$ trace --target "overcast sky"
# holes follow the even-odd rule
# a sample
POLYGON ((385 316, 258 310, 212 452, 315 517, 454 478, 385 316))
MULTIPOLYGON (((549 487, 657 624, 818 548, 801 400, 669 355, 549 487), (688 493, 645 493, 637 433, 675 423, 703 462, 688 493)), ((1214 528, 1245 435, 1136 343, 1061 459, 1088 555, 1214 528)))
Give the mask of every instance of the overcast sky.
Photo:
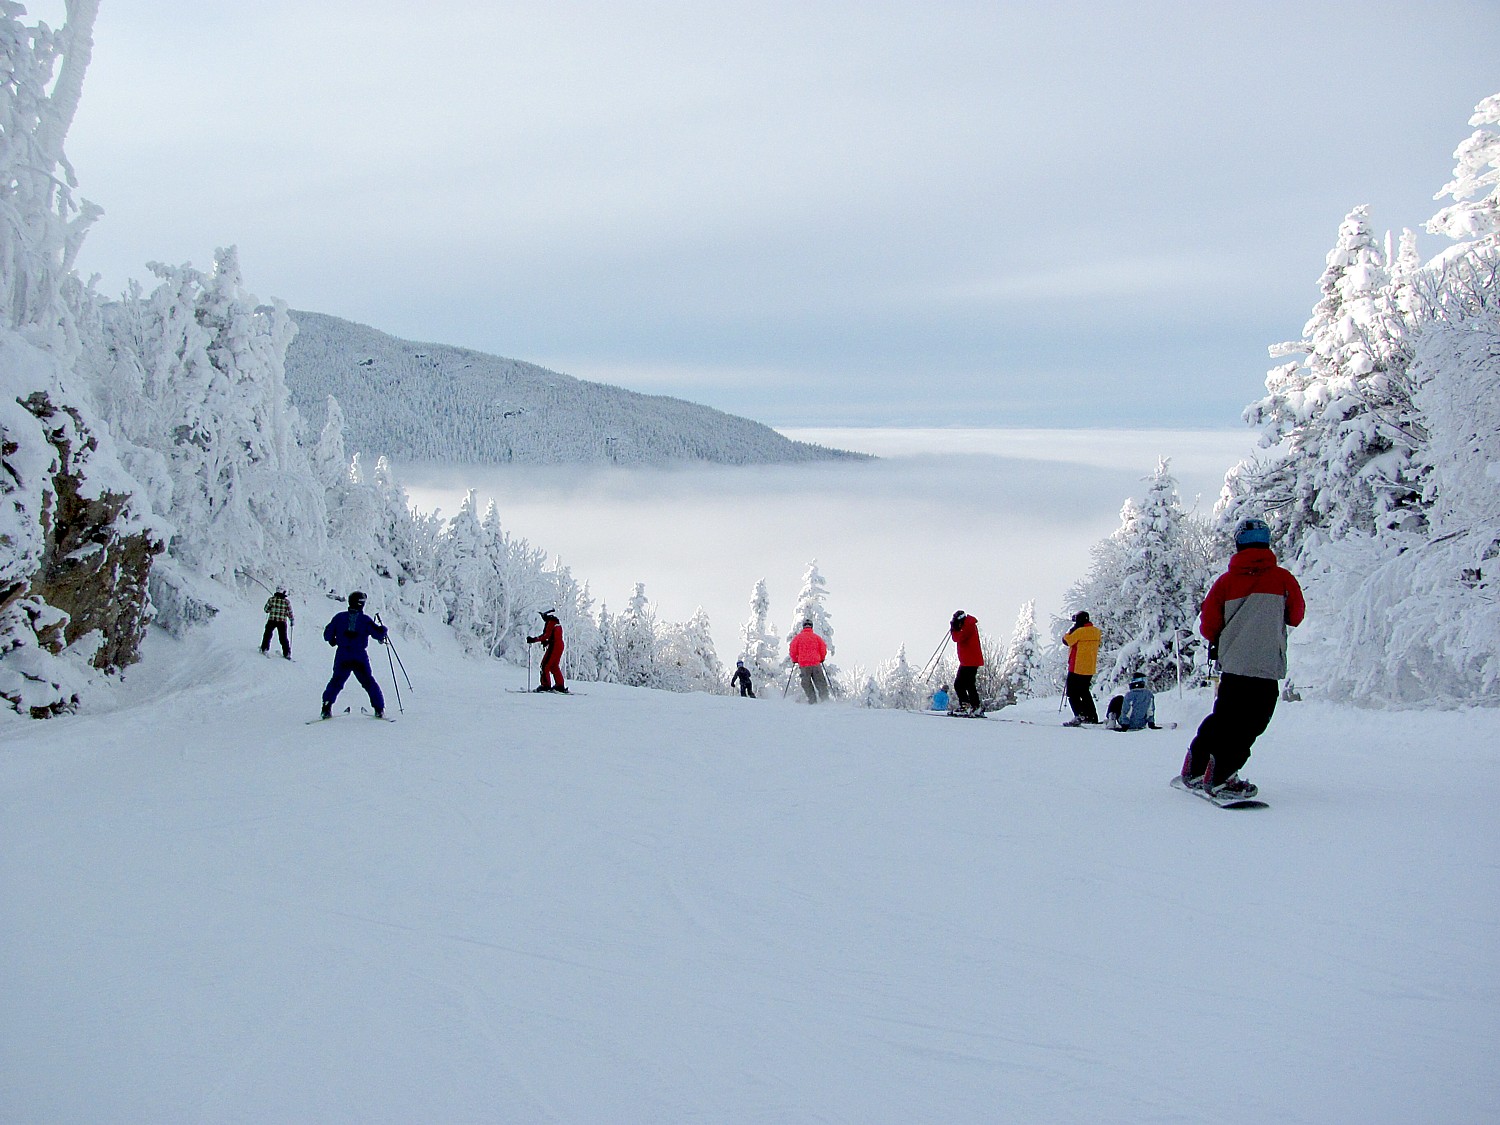
MULTIPOLYGON (((1343 214, 1368 202, 1377 228, 1419 227, 1433 214, 1475 102, 1500 89, 1500 3, 1484 2, 1107 3, 765 2, 258 0, 103 0, 84 100, 67 145, 85 196, 106 208, 79 261, 114 294, 150 260, 208 265, 215 246, 237 244, 249 290, 417 340, 463 345, 642 390, 674 394, 775 424, 1230 425, 1262 390, 1268 344, 1297 335, 1317 296, 1316 281, 1343 214)), ((59 22, 62 0, 27 5, 31 15, 59 22)), ((1447 243, 1422 232, 1427 256, 1447 243)))

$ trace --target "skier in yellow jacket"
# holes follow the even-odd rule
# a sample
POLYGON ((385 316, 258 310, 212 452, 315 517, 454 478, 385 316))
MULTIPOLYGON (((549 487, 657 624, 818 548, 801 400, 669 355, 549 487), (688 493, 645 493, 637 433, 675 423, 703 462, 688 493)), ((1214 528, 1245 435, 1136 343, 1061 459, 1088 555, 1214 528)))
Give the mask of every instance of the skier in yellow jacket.
POLYGON ((1075 716, 1063 725, 1076 727, 1085 724, 1096 724, 1100 722, 1090 688, 1093 677, 1097 670, 1097 660, 1102 634, 1098 627, 1092 624, 1087 610, 1074 614, 1072 630, 1063 636, 1063 640, 1070 650, 1065 692, 1075 716))

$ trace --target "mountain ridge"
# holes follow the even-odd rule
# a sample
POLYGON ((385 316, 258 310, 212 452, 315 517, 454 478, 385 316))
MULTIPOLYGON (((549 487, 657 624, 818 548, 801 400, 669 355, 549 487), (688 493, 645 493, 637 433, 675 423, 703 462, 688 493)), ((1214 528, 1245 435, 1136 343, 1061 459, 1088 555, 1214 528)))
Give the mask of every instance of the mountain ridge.
POLYGON ((440 461, 480 464, 604 463, 646 465, 694 461, 718 464, 761 464, 866 459, 870 456, 792 440, 761 423, 678 398, 648 395, 559 373, 530 363, 452 345, 409 341, 356 322, 312 311, 288 310, 299 329, 285 356, 286 381, 294 404, 314 434, 325 424, 328 395, 338 399, 343 412, 346 449, 402 461, 440 461))

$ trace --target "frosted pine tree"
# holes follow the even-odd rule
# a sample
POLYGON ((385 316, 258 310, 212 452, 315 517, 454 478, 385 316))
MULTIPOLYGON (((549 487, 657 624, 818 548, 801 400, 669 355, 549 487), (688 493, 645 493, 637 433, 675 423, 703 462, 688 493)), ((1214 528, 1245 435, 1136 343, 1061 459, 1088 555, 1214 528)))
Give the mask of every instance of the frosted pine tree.
POLYGON ((1001 706, 1009 706, 1036 694, 1036 688, 1042 684, 1045 671, 1042 660, 1040 639, 1035 618, 1035 601, 1030 599, 1020 607, 1012 634, 999 667, 999 682, 995 694, 996 702, 1001 706))
POLYGON ((494 584, 495 572, 487 549, 486 538, 477 510, 477 494, 470 489, 456 515, 449 519, 437 544, 434 562, 434 578, 443 595, 446 607, 445 619, 470 652, 487 652, 490 640, 491 607, 487 599, 494 584))
POLYGON ((750 600, 750 615, 741 628, 741 652, 756 686, 776 682, 785 666, 786 658, 773 626, 769 625, 770 605, 765 580, 756 581, 750 600))
POLYGON ((660 674, 659 685, 669 690, 683 692, 696 691, 721 694, 728 693, 727 676, 714 648, 709 620, 705 611, 700 607, 689 621, 680 625, 662 627, 659 661, 660 674))
POLYGON ((1417 503, 1420 487, 1411 457, 1420 434, 1410 403, 1406 328, 1382 250, 1368 226, 1368 207, 1357 207, 1345 218, 1319 284, 1322 293, 1300 341, 1272 347, 1272 356, 1302 353, 1306 358, 1274 369, 1267 376, 1267 396, 1246 411, 1246 420, 1262 429, 1261 444, 1270 454, 1243 466, 1229 480, 1219 509, 1226 526, 1248 515, 1266 515, 1286 555, 1313 558, 1321 544, 1353 532, 1373 532, 1420 516, 1417 503))
POLYGON ((1202 562, 1194 556, 1191 539, 1168 462, 1162 459, 1150 480, 1146 497, 1139 507, 1131 506, 1117 535, 1122 563, 1118 592, 1107 616, 1112 632, 1112 659, 1106 674, 1118 683, 1136 674, 1144 674, 1153 690, 1161 690, 1185 678, 1197 651, 1196 613, 1206 589, 1202 562))
POLYGON ((609 612, 606 605, 601 603, 597 621, 597 634, 599 638, 596 661, 596 673, 598 681, 606 683, 617 683, 621 682, 615 637, 616 627, 616 620, 609 612))
POLYGON ((1455 202, 1439 211, 1427 224, 1426 230, 1457 240, 1474 240, 1490 248, 1500 247, 1500 92, 1480 102, 1468 122, 1479 128, 1454 151, 1456 163, 1453 179, 1435 195, 1435 200, 1450 196, 1455 202))
POLYGON ((620 683, 636 687, 654 687, 660 684, 660 649, 658 635, 657 616, 646 595, 643 583, 636 583, 625 612, 617 618, 614 634, 615 651, 620 683))
POLYGON ((921 705, 923 692, 917 681, 916 673, 908 662, 906 647, 902 644, 895 659, 880 668, 877 675, 881 705, 889 708, 914 709, 921 705))
POLYGON ((812 560, 805 571, 796 603, 796 613, 789 637, 802 630, 805 621, 811 621, 815 631, 827 644, 829 658, 833 655, 835 648, 831 623, 824 602, 828 595, 827 583, 819 571, 816 560, 812 560))

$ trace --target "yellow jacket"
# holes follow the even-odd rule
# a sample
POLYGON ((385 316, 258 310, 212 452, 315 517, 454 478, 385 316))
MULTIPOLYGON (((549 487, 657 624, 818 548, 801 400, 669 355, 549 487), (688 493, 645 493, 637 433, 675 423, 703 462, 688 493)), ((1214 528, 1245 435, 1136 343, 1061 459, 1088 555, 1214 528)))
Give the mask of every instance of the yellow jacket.
POLYGON ((1101 630, 1091 623, 1085 623, 1064 635, 1063 639, 1069 648, 1069 673, 1081 675, 1094 675, 1097 670, 1097 659, 1102 636, 1101 630))

